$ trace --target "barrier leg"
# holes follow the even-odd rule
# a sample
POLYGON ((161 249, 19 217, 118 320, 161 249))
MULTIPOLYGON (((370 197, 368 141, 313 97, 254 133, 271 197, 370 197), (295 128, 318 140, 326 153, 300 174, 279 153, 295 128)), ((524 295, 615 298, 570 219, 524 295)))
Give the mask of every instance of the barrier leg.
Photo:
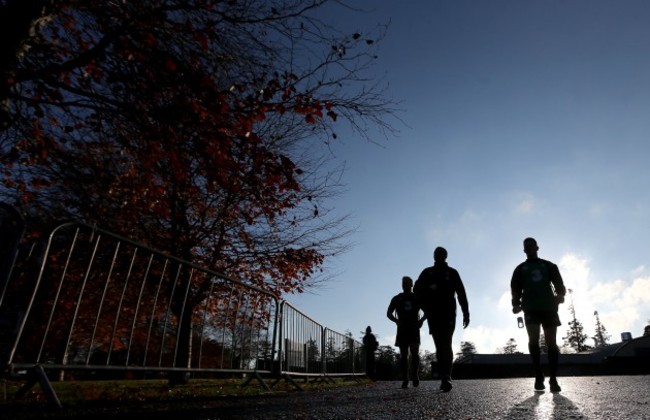
POLYGON ((59 408, 63 408, 53 388, 42 365, 37 365, 30 371, 28 380, 16 393, 16 398, 23 398, 31 388, 38 382, 46 396, 47 401, 59 408))
POLYGON ((253 379, 257 379, 257 380, 267 391, 271 391, 270 387, 268 386, 258 372, 255 372, 241 385, 242 387, 248 385, 253 379))

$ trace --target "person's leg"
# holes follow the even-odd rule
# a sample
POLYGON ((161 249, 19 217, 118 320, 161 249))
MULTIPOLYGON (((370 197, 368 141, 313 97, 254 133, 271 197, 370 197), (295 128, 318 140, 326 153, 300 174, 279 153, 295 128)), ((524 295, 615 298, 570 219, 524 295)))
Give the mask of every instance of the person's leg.
POLYGON ((529 351, 535 372, 535 389, 540 390, 544 390, 544 377, 541 365, 541 353, 539 344, 540 336, 540 324, 532 323, 528 322, 526 326, 529 341, 528 344, 529 351))
POLYGON ((453 358, 452 340, 455 327, 454 323, 450 323, 439 327, 435 330, 435 334, 433 334, 434 342, 435 343, 440 375, 442 380, 441 387, 442 391, 447 391, 451 390, 451 373, 453 358))
POLYGON ((374 381, 375 379, 375 361, 374 354, 370 352, 369 351, 366 355, 366 373, 369 378, 374 381))
POLYGON ((550 378, 549 385, 550 383, 551 392, 560 392, 561 388, 557 382, 557 372, 559 357, 559 348, 556 342, 557 326, 544 326, 544 333, 545 341, 548 351, 549 370, 550 378))
POLYGON ((526 324, 526 328, 528 336, 528 347, 530 355, 536 374, 541 372, 541 368, 540 355, 541 353, 539 344, 540 336, 540 324, 535 324, 530 323, 526 324))
POLYGON ((447 379, 451 380, 452 367, 453 361, 453 351, 452 344, 453 334, 456 326, 452 324, 444 329, 443 344, 444 353, 443 354, 443 359, 445 364, 445 368, 444 373, 447 379))
POLYGON ((402 388, 407 388, 408 386, 409 375, 408 374, 408 359, 409 347, 406 345, 399 345, 400 353, 400 369, 402 376, 402 388))
POLYGON ((557 345, 556 340, 557 327, 548 327, 544 326, 544 332, 545 342, 548 350, 549 370, 551 377, 556 377, 557 373, 557 368, 559 356, 559 349, 557 345))
POLYGON ((444 354, 443 344, 442 343, 443 341, 440 329, 439 327, 431 331, 431 335, 433 339, 436 352, 435 351, 437 366, 438 364, 438 376, 442 378, 443 376, 443 371, 444 363, 441 355, 444 354))
POLYGON ((415 343, 410 345, 411 365, 411 379, 413 382, 413 386, 416 387, 419 385, 419 369, 420 365, 419 348, 419 344, 415 343))

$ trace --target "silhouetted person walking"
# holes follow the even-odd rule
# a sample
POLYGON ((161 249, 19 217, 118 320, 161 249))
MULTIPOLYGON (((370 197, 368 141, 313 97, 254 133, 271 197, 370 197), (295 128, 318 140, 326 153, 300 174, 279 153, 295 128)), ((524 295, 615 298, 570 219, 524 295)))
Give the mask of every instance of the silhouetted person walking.
POLYGON ((396 295, 392 298, 387 310, 387 317, 397 324, 397 332, 395 344, 400 350, 400 367, 403 379, 402 388, 407 388, 409 380, 409 351, 410 353, 410 376, 414 387, 419 386, 419 365, 420 329, 426 317, 419 318, 420 308, 413 290, 413 279, 405 275, 402 279, 402 286, 403 292, 396 295))
POLYGON ((378 342, 374 334, 373 334, 370 326, 367 326, 365 334, 363 338, 363 342, 366 358, 366 374, 370 379, 375 380, 375 352, 378 348, 378 342))
POLYGON ((447 251, 441 247, 437 247, 434 251, 434 265, 423 270, 415 284, 414 289, 418 302, 426 317, 430 332, 435 344, 441 379, 440 389, 448 393, 452 388, 452 381, 451 377, 453 358, 452 340, 456 322, 456 298, 460 304, 463 315, 463 329, 469 325, 470 319, 467 295, 463 284, 458 272, 447 264, 447 251))
POLYGON ((564 302, 566 290, 558 268, 554 263, 538 258, 538 252, 539 248, 535 239, 529 237, 524 240, 523 244, 527 260, 516 267, 511 280, 511 288, 513 313, 518 313, 523 309, 525 324, 529 341, 528 346, 536 377, 534 385, 535 390, 544 390, 544 376, 541 368, 540 355, 540 324, 543 328, 548 357, 550 378, 549 383, 551 392, 560 392, 561 389, 557 381, 557 370, 559 355, 559 349, 556 342, 557 327, 561 325, 558 313, 558 305, 564 302))

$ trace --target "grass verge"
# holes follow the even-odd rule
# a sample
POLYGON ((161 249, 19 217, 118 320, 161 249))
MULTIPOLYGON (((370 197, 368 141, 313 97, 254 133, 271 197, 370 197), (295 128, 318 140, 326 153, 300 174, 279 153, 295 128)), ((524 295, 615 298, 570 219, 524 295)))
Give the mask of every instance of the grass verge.
MULTIPOLYGON (((3 397, 0 401, 0 420, 22 420, 47 418, 54 419, 59 418, 92 419, 115 418, 126 419, 144 415, 177 412, 175 418, 180 418, 179 412, 183 412, 218 407, 219 403, 234 398, 244 398, 280 395, 288 393, 301 393, 290 381, 281 380, 276 383, 275 379, 265 381, 271 388, 270 392, 254 379, 244 387, 245 378, 233 378, 229 379, 192 379, 186 384, 170 387, 165 379, 137 380, 67 381, 51 383, 63 407, 59 409, 50 404, 39 385, 34 386, 23 398, 17 399, 13 397, 24 383, 5 380, 0 385, 3 397)), ((295 383, 304 391, 316 392, 333 388, 362 386, 371 382, 365 378, 347 378, 294 379, 295 383)))

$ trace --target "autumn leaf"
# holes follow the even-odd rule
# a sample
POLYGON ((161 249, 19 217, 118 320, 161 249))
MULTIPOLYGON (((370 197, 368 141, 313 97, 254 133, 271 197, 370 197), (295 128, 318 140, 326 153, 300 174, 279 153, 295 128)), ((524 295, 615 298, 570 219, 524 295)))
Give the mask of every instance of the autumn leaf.
POLYGON ((172 59, 167 59, 166 64, 166 68, 171 71, 174 72, 176 71, 178 66, 177 65, 172 59))

